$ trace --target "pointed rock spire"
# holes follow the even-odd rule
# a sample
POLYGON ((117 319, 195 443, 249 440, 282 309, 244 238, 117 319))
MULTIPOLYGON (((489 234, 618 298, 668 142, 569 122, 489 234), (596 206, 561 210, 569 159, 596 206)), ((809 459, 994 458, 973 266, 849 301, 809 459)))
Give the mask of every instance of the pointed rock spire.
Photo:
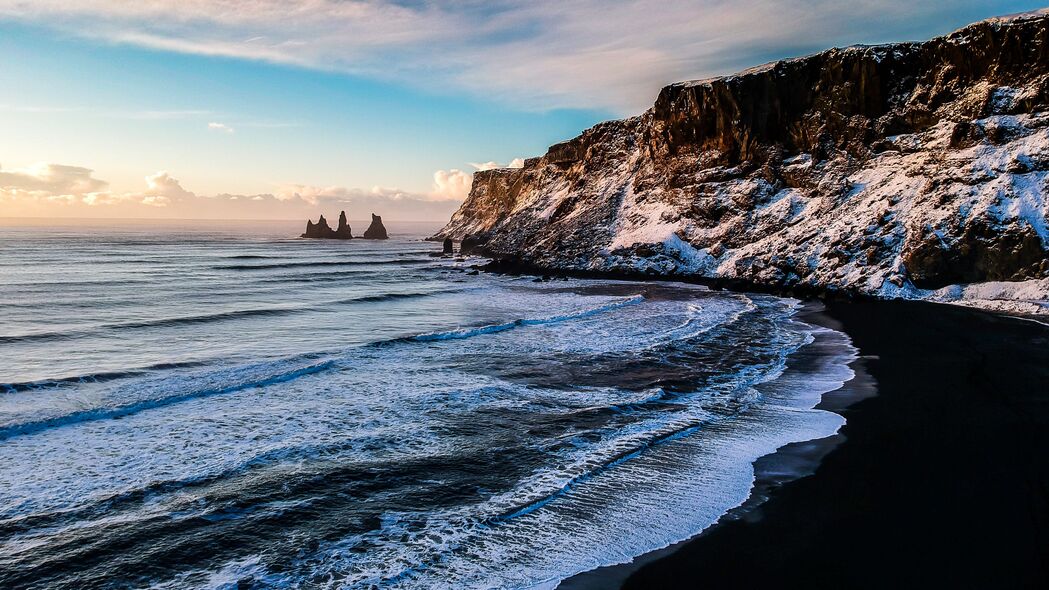
POLYGON ((372 214, 372 220, 370 225, 363 235, 364 239, 388 239, 388 235, 386 229, 383 225, 381 217, 374 214, 372 214))

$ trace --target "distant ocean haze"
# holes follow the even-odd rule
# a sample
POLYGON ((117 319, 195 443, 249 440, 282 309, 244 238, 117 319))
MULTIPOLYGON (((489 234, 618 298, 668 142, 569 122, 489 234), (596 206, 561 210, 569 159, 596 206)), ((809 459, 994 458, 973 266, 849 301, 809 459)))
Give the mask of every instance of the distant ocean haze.
MULTIPOLYGON (((753 478, 752 460, 789 442, 829 436, 843 423, 839 415, 813 409, 822 393, 849 378, 853 350, 844 335, 797 320, 798 301, 662 283, 591 280, 534 282, 532 278, 466 273, 471 262, 431 256, 441 245, 421 239, 437 227, 386 220, 390 241, 297 239, 306 222, 6 222, 0 229, 0 356, 0 586, 221 588, 241 581, 259 587, 514 587, 548 585, 580 571, 615 562, 691 537, 747 498, 753 478), (785 378, 789 360, 818 340, 823 352, 807 378, 785 378)), ((368 222, 350 221, 356 233, 368 222)))

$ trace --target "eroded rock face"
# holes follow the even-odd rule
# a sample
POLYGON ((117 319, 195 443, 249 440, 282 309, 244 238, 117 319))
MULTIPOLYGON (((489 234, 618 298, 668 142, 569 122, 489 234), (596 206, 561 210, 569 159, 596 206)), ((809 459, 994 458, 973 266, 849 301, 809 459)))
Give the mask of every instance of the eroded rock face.
POLYGON ((306 231, 300 236, 306 238, 329 239, 351 239, 353 236, 344 211, 340 213, 338 227, 335 231, 330 227, 322 214, 316 224, 309 220, 307 222, 306 231))
MULTIPOLYGON (((1024 299, 1049 299, 1047 198, 1049 178, 1049 17, 1042 13, 982 22, 929 42, 834 49, 809 57, 779 62, 726 77, 676 84, 663 89, 652 108, 635 118, 598 124, 578 137, 552 147, 544 157, 526 160, 524 168, 477 171, 469 198, 436 237, 462 239, 464 247, 546 268, 630 272, 735 279, 777 287, 810 287, 892 297, 963 298, 974 288, 950 285, 1023 280, 1024 299)), ((996 287, 996 297, 1010 297, 1010 285, 996 287)))
POLYGON ((370 225, 363 235, 363 238, 368 239, 377 239, 384 240, 389 238, 385 227, 383 226, 381 217, 374 214, 372 214, 372 220, 370 225))
POLYGON ((338 226, 335 232, 335 238, 340 239, 349 239, 353 238, 351 229, 348 224, 345 212, 343 210, 340 214, 338 226))

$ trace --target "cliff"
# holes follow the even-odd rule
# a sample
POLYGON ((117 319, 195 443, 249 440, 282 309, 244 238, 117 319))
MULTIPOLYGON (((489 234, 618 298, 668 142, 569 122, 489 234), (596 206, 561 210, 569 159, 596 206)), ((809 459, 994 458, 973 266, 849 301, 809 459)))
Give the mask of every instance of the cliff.
POLYGON ((470 196, 435 238, 453 237, 491 256, 541 268, 734 280, 779 289, 809 289, 949 301, 978 301, 982 305, 1031 313, 1049 312, 1049 238, 1046 195, 1049 164, 1049 15, 1045 11, 985 21, 928 42, 848 47, 766 65, 729 76, 675 84, 662 89, 653 107, 639 116, 600 124, 517 168, 476 172, 470 196))

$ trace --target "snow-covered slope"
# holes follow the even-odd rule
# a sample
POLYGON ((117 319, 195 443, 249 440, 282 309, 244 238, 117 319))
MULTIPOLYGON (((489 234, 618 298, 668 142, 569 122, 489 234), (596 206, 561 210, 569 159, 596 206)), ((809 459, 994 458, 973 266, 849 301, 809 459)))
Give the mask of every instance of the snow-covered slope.
POLYGON ((470 197, 436 238, 452 237, 493 256, 545 268, 720 278, 779 288, 804 288, 965 303, 1030 314, 1049 314, 1049 18, 1042 12, 982 22, 929 42, 838 49, 755 68, 733 76, 681 83, 663 89, 653 107, 638 117, 600 124, 518 168, 477 172, 470 197))

